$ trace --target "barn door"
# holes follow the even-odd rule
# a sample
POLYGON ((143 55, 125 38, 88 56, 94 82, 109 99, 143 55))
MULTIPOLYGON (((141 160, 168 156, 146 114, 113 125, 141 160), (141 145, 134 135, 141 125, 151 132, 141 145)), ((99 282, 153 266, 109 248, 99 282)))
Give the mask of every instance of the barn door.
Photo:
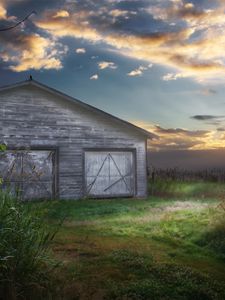
POLYGON ((47 150, 31 150, 27 151, 23 150, 17 151, 7 151, 0 154, 0 175, 3 179, 3 186, 10 189, 12 193, 17 194, 24 199, 40 199, 47 198, 49 199, 54 197, 55 189, 54 163, 55 159, 55 152, 47 150))
POLYGON ((134 153, 131 151, 112 151, 108 152, 104 151, 85 151, 85 192, 87 196, 100 197, 108 197, 129 196, 133 196, 135 191, 135 178, 134 157, 134 153))

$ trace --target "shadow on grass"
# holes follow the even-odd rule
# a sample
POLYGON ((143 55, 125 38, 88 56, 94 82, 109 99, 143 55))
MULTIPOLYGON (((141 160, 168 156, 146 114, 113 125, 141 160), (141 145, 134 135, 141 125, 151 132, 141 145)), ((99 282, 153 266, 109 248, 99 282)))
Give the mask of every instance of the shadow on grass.
POLYGON ((202 247, 204 247, 212 250, 216 253, 220 255, 223 259, 225 262, 225 211, 224 214, 209 227, 196 242, 196 243, 202 247))
POLYGON ((128 250, 113 251, 110 257, 114 263, 118 264, 122 270, 126 270, 127 273, 120 282, 110 281, 109 282, 107 299, 155 299, 197 299, 201 300, 214 299, 225 299, 225 285, 217 283, 206 276, 190 268, 174 264, 160 263, 155 262, 151 256, 142 255, 128 250))

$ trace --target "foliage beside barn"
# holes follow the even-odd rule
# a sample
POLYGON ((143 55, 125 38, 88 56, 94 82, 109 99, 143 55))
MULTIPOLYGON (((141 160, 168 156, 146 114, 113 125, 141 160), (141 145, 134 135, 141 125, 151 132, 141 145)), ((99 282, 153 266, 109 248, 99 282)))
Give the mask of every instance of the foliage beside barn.
POLYGON ((47 224, 41 215, 11 196, 7 191, 0 190, 0 299, 6 299, 10 300, 21 299, 41 299, 50 297, 55 294, 53 286, 53 278, 52 274, 56 263, 51 257, 50 250, 51 243, 54 237, 54 233, 53 228, 47 228, 47 224))

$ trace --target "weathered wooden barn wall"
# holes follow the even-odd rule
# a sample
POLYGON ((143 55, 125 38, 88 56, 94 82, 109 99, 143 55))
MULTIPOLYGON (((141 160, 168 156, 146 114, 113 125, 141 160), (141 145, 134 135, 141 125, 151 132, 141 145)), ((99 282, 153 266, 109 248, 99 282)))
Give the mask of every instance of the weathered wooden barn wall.
POLYGON ((146 169, 146 136, 128 127, 113 121, 111 118, 86 109, 70 102, 61 97, 33 85, 25 85, 25 86, 9 89, 0 93, 0 143, 5 142, 9 149, 23 147, 29 148, 41 147, 43 148, 54 147, 58 148, 58 174, 59 198, 64 199, 79 198, 83 196, 83 174, 84 170, 83 155, 83 149, 94 148, 105 149, 109 148, 136 149, 136 196, 145 198, 147 190, 146 169))

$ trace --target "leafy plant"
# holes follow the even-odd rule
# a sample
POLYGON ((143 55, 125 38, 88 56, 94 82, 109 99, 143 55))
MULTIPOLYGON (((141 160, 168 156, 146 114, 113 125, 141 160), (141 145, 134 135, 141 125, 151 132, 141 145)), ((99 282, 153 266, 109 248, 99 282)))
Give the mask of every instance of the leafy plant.
MULTIPOLYGON (((4 144, 0 144, 0 152, 2 152, 6 150, 6 145, 4 144)), ((2 183, 2 179, 0 175, 0 186, 2 183)))
POLYGON ((55 234, 52 230, 46 230, 46 226, 41 215, 33 213, 29 207, 13 198, 8 192, 0 191, 0 299, 27 299, 27 295, 33 295, 32 299, 42 299, 43 295, 46 300, 51 293, 51 274, 56 264, 50 257, 50 246, 55 234))
POLYGON ((6 145, 4 144, 0 144, 0 152, 3 151, 7 150, 6 149, 6 145))

